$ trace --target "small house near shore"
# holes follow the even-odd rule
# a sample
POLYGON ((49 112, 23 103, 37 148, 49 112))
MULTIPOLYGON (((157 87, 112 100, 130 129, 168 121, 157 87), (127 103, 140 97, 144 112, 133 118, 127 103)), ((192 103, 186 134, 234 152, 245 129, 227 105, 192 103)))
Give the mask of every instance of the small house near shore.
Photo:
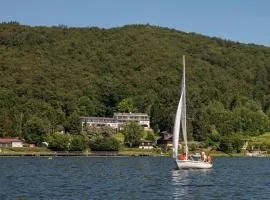
POLYGON ((17 138, 0 138, 0 147, 13 147, 11 148, 16 147, 23 147, 23 142, 17 138))
POLYGON ((166 131, 164 131, 160 133, 160 137, 157 141, 157 144, 161 146, 165 149, 167 150, 168 148, 172 147, 173 135, 173 134, 166 131))

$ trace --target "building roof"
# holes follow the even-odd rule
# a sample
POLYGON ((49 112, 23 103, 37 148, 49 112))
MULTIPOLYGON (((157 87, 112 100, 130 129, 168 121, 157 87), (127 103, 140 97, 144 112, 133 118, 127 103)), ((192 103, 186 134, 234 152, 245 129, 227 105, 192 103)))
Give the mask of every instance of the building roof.
POLYGON ((102 117, 80 117, 81 121, 94 122, 111 122, 109 123, 115 122, 115 119, 114 118, 102 117))
POLYGON ((144 113, 114 113, 114 116, 131 116, 129 115, 134 116, 148 116, 148 114, 144 113))
POLYGON ((160 133, 160 136, 162 136, 158 139, 163 140, 172 140, 173 138, 173 134, 166 131, 164 131, 160 133))
POLYGON ((17 138, 0 138, 0 143, 4 144, 3 143, 5 144, 7 143, 18 142, 23 142, 17 138))
POLYGON ((112 120, 115 118, 103 117, 89 117, 83 116, 79 118, 84 119, 93 119, 96 120, 94 119, 101 120, 112 120))

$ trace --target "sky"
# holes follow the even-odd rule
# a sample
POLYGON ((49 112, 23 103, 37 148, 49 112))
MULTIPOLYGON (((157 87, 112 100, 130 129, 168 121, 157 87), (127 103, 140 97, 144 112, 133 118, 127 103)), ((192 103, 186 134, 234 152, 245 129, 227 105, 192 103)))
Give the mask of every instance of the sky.
POLYGON ((253 43, 268 46, 270 47, 270 0, 0 0, 0 22, 16 21, 23 25, 40 26, 65 25, 72 27, 91 27, 93 26, 105 28, 118 27, 129 24, 148 24, 171 28, 186 32, 193 32, 201 34, 244 43, 253 43))

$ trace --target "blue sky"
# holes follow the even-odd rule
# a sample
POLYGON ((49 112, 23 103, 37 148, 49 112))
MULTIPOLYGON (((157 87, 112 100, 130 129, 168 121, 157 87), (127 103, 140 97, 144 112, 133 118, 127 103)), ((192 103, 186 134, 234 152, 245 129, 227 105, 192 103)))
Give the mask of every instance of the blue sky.
POLYGON ((0 11, 0 21, 17 21, 23 24, 36 26, 40 25, 44 25, 48 26, 62 24, 75 27, 90 26, 95 26, 107 28, 122 26, 128 24, 149 24, 172 28, 187 32, 194 32, 210 36, 214 36, 239 42, 260 44, 270 46, 270 0, 1 0, 0 11))

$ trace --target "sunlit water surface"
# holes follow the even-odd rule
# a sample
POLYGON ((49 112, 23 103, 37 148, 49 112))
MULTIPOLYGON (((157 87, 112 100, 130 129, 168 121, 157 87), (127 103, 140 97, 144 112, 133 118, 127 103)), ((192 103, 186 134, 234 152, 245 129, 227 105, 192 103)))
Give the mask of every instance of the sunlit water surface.
POLYGON ((55 157, 51 159, 40 157, 18 157, 12 158, 0 157, 0 200, 16 199, 20 200, 37 199, 53 199, 58 200, 63 199, 67 200, 72 199, 154 199, 262 199, 270 199, 270 158, 216 158, 214 161, 214 168, 207 170, 174 170, 174 163, 171 158, 163 157, 55 157))

